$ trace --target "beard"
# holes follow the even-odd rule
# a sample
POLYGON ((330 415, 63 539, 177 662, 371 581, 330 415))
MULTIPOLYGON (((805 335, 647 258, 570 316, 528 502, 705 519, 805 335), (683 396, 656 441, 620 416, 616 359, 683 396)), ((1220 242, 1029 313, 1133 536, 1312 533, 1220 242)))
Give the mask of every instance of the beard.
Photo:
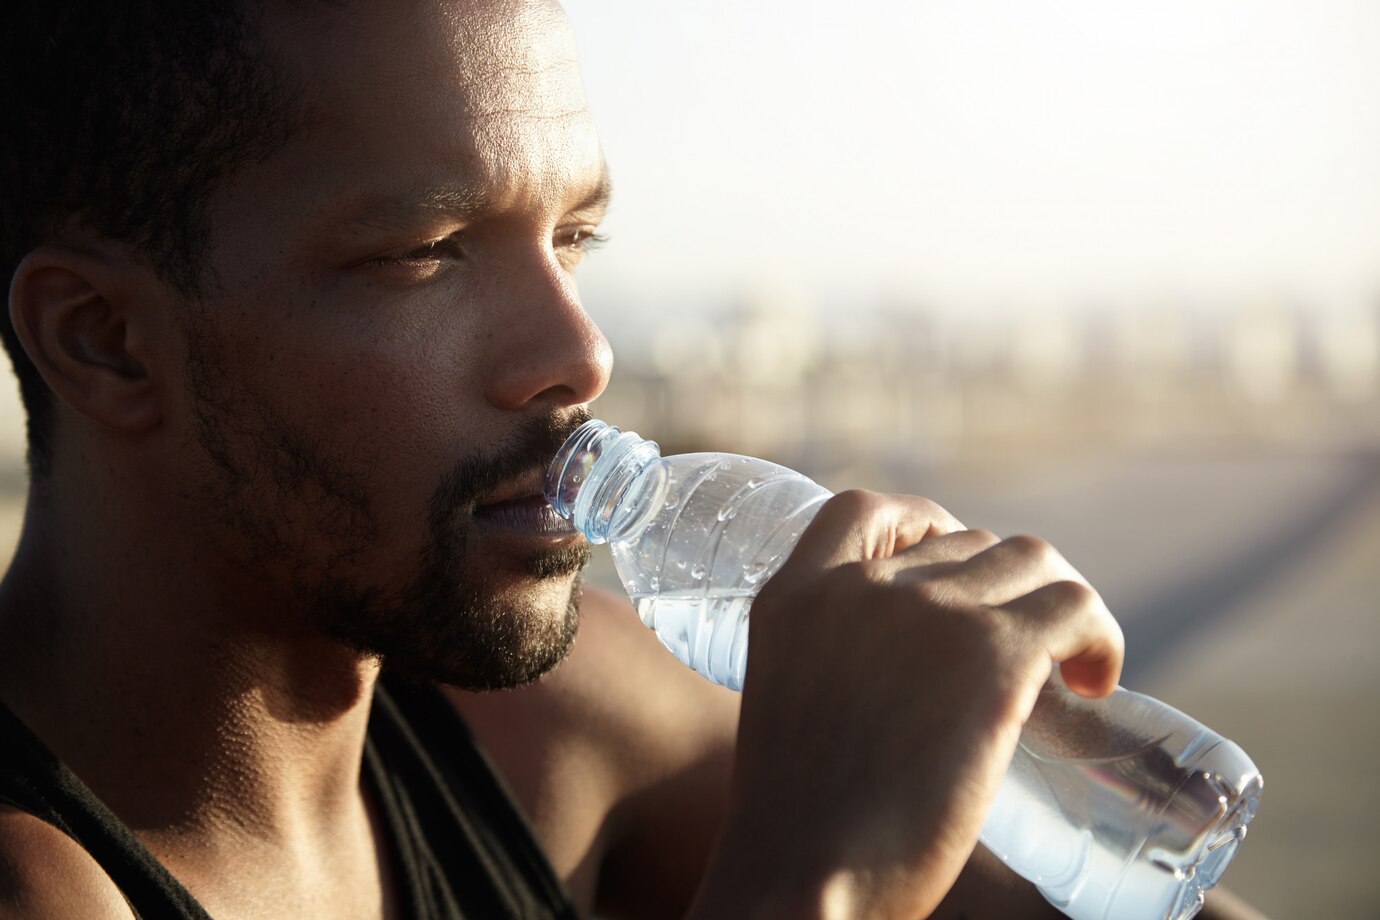
POLYGON ((506 577, 463 567, 475 535, 468 522, 476 501, 502 482, 551 461, 558 447, 588 417, 582 412, 570 420, 530 419, 503 453, 464 459, 444 478, 429 500, 428 539, 421 571, 405 587, 383 598, 344 579, 327 578, 318 590, 311 617, 317 629, 367 655, 379 657, 391 671, 475 690, 510 688, 532 681, 551 669, 569 652, 578 628, 582 573, 590 558, 590 546, 583 541, 562 548, 539 551, 517 561, 521 577, 538 582, 575 576, 562 615, 554 617, 545 605, 521 598, 501 583, 506 577))
POLYGON ((196 416, 197 440, 211 464, 202 495, 207 510, 230 536, 222 548, 241 567, 286 579, 290 602, 307 626, 411 679, 433 680, 473 690, 508 688, 530 682, 553 668, 570 650, 578 627, 582 572, 591 556, 587 542, 537 551, 499 567, 474 564, 482 555, 471 514, 478 501, 499 484, 549 463, 570 433, 589 418, 585 412, 527 418, 497 452, 473 454, 457 463, 440 481, 428 500, 425 544, 418 551, 395 551, 409 560, 414 573, 399 585, 371 584, 360 575, 360 560, 396 550, 381 545, 374 498, 362 473, 348 469, 292 424, 260 394, 229 384, 221 349, 204 317, 187 322, 189 385, 196 416), (551 591, 532 587, 562 579, 572 582, 562 610, 552 611, 551 591))

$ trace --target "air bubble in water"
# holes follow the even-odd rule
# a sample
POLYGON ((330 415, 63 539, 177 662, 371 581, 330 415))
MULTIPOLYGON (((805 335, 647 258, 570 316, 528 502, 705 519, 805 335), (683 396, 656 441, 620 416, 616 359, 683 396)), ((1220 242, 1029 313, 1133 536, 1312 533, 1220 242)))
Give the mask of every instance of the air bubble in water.
POLYGON ((760 477, 754 477, 746 483, 747 488, 751 489, 755 489, 763 485, 765 480, 760 477))
POLYGON ((767 570, 767 564, 756 560, 743 566, 745 580, 749 583, 755 583, 761 579, 767 570))
POLYGON ((733 519, 736 515, 738 509, 736 505, 726 505, 717 513, 717 519, 721 522, 733 519))
POLYGON ((691 571, 692 577, 697 580, 703 579, 707 574, 707 569, 705 565, 701 564, 697 564, 691 571))

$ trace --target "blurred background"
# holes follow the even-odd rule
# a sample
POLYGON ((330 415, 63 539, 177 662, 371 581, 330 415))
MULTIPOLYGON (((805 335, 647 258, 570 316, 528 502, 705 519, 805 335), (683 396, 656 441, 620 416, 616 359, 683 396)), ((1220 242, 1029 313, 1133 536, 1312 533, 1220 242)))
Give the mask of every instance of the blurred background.
MULTIPOLYGON (((1174 703, 1242 744, 1267 776, 1262 810, 1225 882, 1274 917, 1380 917, 1380 798, 1374 778, 1380 742, 1380 340, 1380 5, 1367 0, 1042 0, 760 0, 659 4, 622 0, 567 0, 616 189, 606 245, 580 269, 585 302, 615 347, 617 371, 595 414, 677 451, 712 448, 768 456, 834 486, 924 493, 973 526, 1047 536, 1100 590, 1128 632, 1126 684, 1174 703)), ((7 390, 0 416, 0 524, 15 532, 24 491, 21 415, 7 390)))

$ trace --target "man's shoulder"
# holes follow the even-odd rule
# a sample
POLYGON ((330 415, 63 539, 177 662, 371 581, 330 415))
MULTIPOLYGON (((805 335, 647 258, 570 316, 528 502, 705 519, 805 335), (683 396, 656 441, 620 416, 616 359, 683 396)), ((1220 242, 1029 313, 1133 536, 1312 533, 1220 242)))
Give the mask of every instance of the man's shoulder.
POLYGON ((483 737, 484 723, 499 717, 510 731, 517 715, 542 744, 578 745, 584 756, 603 754, 630 769, 652 767, 657 760, 672 769, 687 756, 703 757, 707 749, 731 748, 736 726, 738 695, 713 685, 677 662, 641 622, 624 597, 596 587, 587 587, 581 609, 581 626, 572 650, 560 665, 534 684, 501 694, 452 693, 452 700, 483 737))
POLYGON ((644 735, 650 721, 660 724, 674 710, 686 709, 677 719, 683 732, 722 728, 725 718, 736 723, 738 695, 708 682, 675 659, 641 621, 626 598, 597 587, 586 588, 580 633, 569 657, 545 679, 551 688, 644 735))
POLYGON ((0 804, 0 919, 46 920, 50 918, 88 917, 94 920, 130 920, 134 915, 116 885, 90 854, 58 828, 27 812, 0 804))
POLYGON ((738 695, 711 684, 673 659, 622 597, 594 587, 585 590, 579 634, 571 652, 557 668, 533 684, 507 692, 478 694, 447 691, 522 806, 554 867, 586 914, 596 909, 618 914, 673 916, 684 911, 694 891, 726 804, 737 723, 738 695))

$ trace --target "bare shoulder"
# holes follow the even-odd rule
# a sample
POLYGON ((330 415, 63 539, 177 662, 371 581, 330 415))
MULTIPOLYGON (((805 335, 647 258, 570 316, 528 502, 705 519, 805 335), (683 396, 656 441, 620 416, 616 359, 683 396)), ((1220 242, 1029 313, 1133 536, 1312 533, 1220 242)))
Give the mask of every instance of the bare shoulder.
POLYGON ((452 691, 451 696, 529 817, 552 862, 585 912, 597 907, 605 916, 670 916, 682 911, 693 893, 726 806, 737 725, 738 695, 711 684, 676 661, 641 622, 625 598, 591 586, 584 595, 579 635, 567 659, 537 683, 504 693, 476 694, 452 691))
POLYGON ((564 666, 551 674, 553 683, 622 723, 622 727, 637 735, 623 740, 651 744, 667 753, 701 754, 708 738, 730 743, 736 731, 739 696, 704 679, 675 659, 638 617, 625 597, 601 589, 587 589, 582 637, 564 666))
POLYGON ((585 589, 579 633, 571 653, 556 669, 532 685, 503 693, 478 695, 455 692, 451 698, 482 735, 485 722, 502 718, 505 735, 514 728, 510 717, 520 714, 546 744, 580 746, 584 755, 606 754, 628 771, 673 769, 716 750, 731 750, 737 722, 738 695, 715 686, 678 663, 640 621, 626 599, 603 589, 591 587, 585 589))
POLYGON ((133 913, 113 881, 90 855, 62 831, 33 815, 11 807, 0 806, 0 919, 9 920, 42 920, 77 917, 99 920, 132 920, 133 913))

